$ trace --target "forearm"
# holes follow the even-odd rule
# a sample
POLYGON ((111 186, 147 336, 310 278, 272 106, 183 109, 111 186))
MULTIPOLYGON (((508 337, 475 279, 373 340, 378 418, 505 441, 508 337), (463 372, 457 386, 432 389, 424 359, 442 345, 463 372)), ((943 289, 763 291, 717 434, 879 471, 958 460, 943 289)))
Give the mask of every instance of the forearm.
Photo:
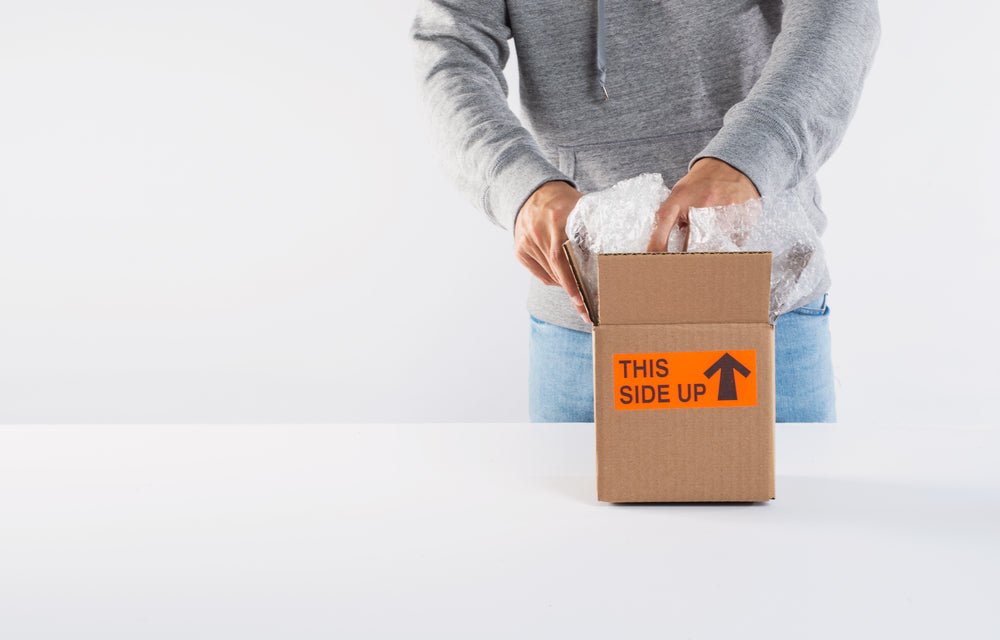
POLYGON ((502 71, 509 58, 508 40, 510 33, 503 0, 472 3, 450 3, 439 0, 423 0, 410 32, 414 45, 418 85, 429 113, 435 139, 449 173, 464 194, 502 228, 512 230, 517 213, 532 192, 547 181, 570 180, 545 159, 531 135, 522 125, 507 104, 507 85, 502 71))
POLYGON ((727 111, 722 129, 692 162, 705 157, 719 158, 748 176, 760 193, 765 196, 791 187, 816 172, 837 147, 856 108, 880 35, 880 24, 875 0, 789 0, 785 5, 780 32, 773 45, 771 55, 747 97, 727 111))

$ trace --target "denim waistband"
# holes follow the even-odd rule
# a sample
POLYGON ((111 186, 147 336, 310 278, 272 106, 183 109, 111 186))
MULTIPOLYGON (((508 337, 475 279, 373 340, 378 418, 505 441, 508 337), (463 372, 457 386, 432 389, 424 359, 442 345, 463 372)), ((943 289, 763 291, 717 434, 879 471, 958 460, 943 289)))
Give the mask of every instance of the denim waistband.
POLYGON ((828 312, 827 303, 827 298, 828 294, 825 294, 820 297, 802 306, 791 311, 791 313, 797 313, 803 315, 824 315, 828 312))

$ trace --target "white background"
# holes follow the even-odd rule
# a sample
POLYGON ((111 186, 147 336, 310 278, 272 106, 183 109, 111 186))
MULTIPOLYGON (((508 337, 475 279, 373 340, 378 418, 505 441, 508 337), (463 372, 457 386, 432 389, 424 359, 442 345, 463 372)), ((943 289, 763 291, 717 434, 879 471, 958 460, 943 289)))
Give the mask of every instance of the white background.
MULTIPOLYGON (((521 421, 526 419, 528 274, 513 260, 511 238, 459 197, 440 171, 417 103, 407 33, 416 3, 386 0, 362 2, 182 0, 155 2, 43 0, 2 4, 0 30, 0 422, 224 422, 521 421)), ((998 166, 996 8, 993 3, 882 2, 883 38, 860 108, 840 150, 821 172, 834 286, 830 296, 840 419, 890 419, 903 423, 992 423, 987 404, 1000 386, 993 328, 1000 236, 994 188, 998 166)))

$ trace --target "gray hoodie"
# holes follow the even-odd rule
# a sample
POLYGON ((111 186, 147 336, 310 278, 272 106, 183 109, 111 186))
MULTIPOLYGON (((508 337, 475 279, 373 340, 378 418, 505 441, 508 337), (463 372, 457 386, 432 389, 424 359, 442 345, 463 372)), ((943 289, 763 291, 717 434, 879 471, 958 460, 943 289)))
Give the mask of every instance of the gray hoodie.
MULTIPOLYGON (((532 192, 548 180, 565 180, 586 194, 647 171, 661 173, 669 187, 685 174, 693 162, 706 156, 721 159, 747 175, 763 196, 796 188, 820 234, 827 224, 814 174, 837 146, 854 111, 879 38, 880 28, 876 0, 613 0, 605 5, 604 0, 422 0, 412 29, 418 80, 447 169, 462 191, 498 225, 511 231, 519 209, 532 192), (520 78, 521 120, 509 109, 503 69, 510 56, 508 39, 515 40, 520 78)), ((589 332, 563 290, 532 279, 527 310, 540 320, 589 332)), ((823 282, 812 298, 824 293, 830 282, 823 282)))

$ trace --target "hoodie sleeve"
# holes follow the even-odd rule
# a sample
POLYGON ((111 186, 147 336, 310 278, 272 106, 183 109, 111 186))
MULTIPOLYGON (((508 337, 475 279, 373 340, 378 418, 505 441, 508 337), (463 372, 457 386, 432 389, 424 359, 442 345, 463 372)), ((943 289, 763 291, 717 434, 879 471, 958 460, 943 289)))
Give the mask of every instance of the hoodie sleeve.
POLYGON ((536 142, 510 109, 507 100, 508 90, 503 71, 510 54, 508 43, 511 33, 504 0, 469 2, 454 0, 421 0, 410 34, 414 47, 418 87, 430 117, 433 135, 448 172, 461 191, 497 225, 512 231, 517 213, 530 195, 545 182, 559 180, 574 183, 544 158, 536 142))
POLYGON ((880 36, 880 24, 876 0, 786 0, 780 30, 761 74, 745 99, 732 106, 725 115, 721 130, 691 162, 706 157, 719 158, 744 173, 764 196, 790 188, 815 173, 837 147, 854 112, 880 36))

